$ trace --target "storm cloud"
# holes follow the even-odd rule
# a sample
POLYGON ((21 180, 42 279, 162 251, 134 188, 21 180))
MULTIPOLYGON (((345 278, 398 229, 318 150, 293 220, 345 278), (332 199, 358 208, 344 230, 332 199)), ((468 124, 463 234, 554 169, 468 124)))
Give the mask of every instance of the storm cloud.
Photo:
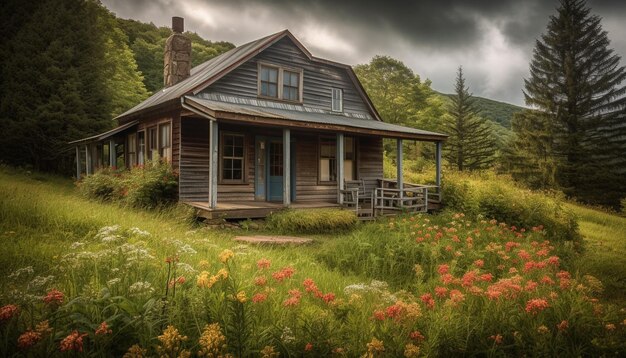
MULTIPOLYGON (((528 66, 536 39, 545 31, 549 18, 558 6, 558 0, 508 0, 492 1, 488 0, 468 1, 459 0, 413 1, 264 0, 250 1, 236 0, 103 0, 104 5, 119 16, 153 23, 159 26, 169 26, 172 16, 185 16, 186 30, 195 31, 206 39, 230 41, 238 45, 287 28, 316 56, 350 64, 366 63, 376 54, 388 55, 400 59, 424 79, 430 79, 434 89, 448 93, 452 91, 456 69, 462 65, 471 91, 476 95, 516 104, 523 105, 522 87, 524 78, 528 76, 528 66)), ((612 47, 623 59, 626 55, 626 1, 590 0, 588 4, 594 13, 603 18, 603 28, 608 31, 612 47)))

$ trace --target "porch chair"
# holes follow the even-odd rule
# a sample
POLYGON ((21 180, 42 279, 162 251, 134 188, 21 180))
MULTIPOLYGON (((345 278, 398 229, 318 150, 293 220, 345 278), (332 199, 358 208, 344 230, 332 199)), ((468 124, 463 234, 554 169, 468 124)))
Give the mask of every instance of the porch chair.
POLYGON ((339 191, 343 198, 343 207, 354 211, 358 217, 364 218, 369 217, 374 217, 374 191, 367 193, 363 179, 358 180, 344 180, 344 190, 339 191))

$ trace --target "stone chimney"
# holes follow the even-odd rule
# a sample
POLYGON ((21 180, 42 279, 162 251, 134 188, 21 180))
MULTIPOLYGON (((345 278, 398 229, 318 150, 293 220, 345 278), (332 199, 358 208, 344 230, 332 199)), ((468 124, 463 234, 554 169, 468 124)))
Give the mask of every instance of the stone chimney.
POLYGON ((184 29, 184 19, 180 17, 172 17, 172 27, 173 33, 166 41, 164 53, 164 86, 169 87, 181 81, 190 76, 191 62, 191 40, 183 35, 184 29))

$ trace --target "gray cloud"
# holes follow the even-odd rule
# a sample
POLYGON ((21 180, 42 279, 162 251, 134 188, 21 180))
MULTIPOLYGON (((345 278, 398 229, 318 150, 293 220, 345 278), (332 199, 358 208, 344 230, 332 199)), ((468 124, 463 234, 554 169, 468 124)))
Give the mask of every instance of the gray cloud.
MULTIPOLYGON (((297 1, 293 0, 103 0, 104 5, 121 17, 132 18, 162 26, 169 26, 171 16, 185 16, 186 28, 212 40, 224 40, 240 44, 288 27, 315 55, 351 64, 367 62, 374 54, 387 54, 402 60, 423 78, 431 79, 435 89, 445 92, 452 92, 456 68, 463 64, 472 92, 477 95, 523 105, 522 92, 523 80, 528 74, 528 67, 535 41, 545 30, 550 15, 554 14, 559 1, 533 0, 493 0, 383 1, 368 0, 356 1, 320 0, 297 1)), ((593 13, 603 17, 603 25, 617 54, 626 57, 626 39, 620 35, 626 32, 626 0, 588 0, 593 13)))

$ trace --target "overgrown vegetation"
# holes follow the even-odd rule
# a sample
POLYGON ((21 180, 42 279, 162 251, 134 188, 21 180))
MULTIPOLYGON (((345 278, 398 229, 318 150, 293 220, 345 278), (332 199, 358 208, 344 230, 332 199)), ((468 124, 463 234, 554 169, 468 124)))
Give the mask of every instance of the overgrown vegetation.
POLYGON ((337 209, 309 209, 305 210, 283 210, 275 212, 268 216, 266 220, 268 229, 283 233, 310 234, 326 234, 346 232, 356 227, 357 221, 356 215, 352 211, 337 209))
POLYGON ((112 201, 138 208, 150 209, 174 203, 177 199, 178 189, 178 177, 168 162, 157 161, 149 162, 144 166, 137 166, 128 170, 114 170, 107 167, 99 170, 95 173, 82 179, 78 184, 81 193, 88 198, 104 201, 112 201))

